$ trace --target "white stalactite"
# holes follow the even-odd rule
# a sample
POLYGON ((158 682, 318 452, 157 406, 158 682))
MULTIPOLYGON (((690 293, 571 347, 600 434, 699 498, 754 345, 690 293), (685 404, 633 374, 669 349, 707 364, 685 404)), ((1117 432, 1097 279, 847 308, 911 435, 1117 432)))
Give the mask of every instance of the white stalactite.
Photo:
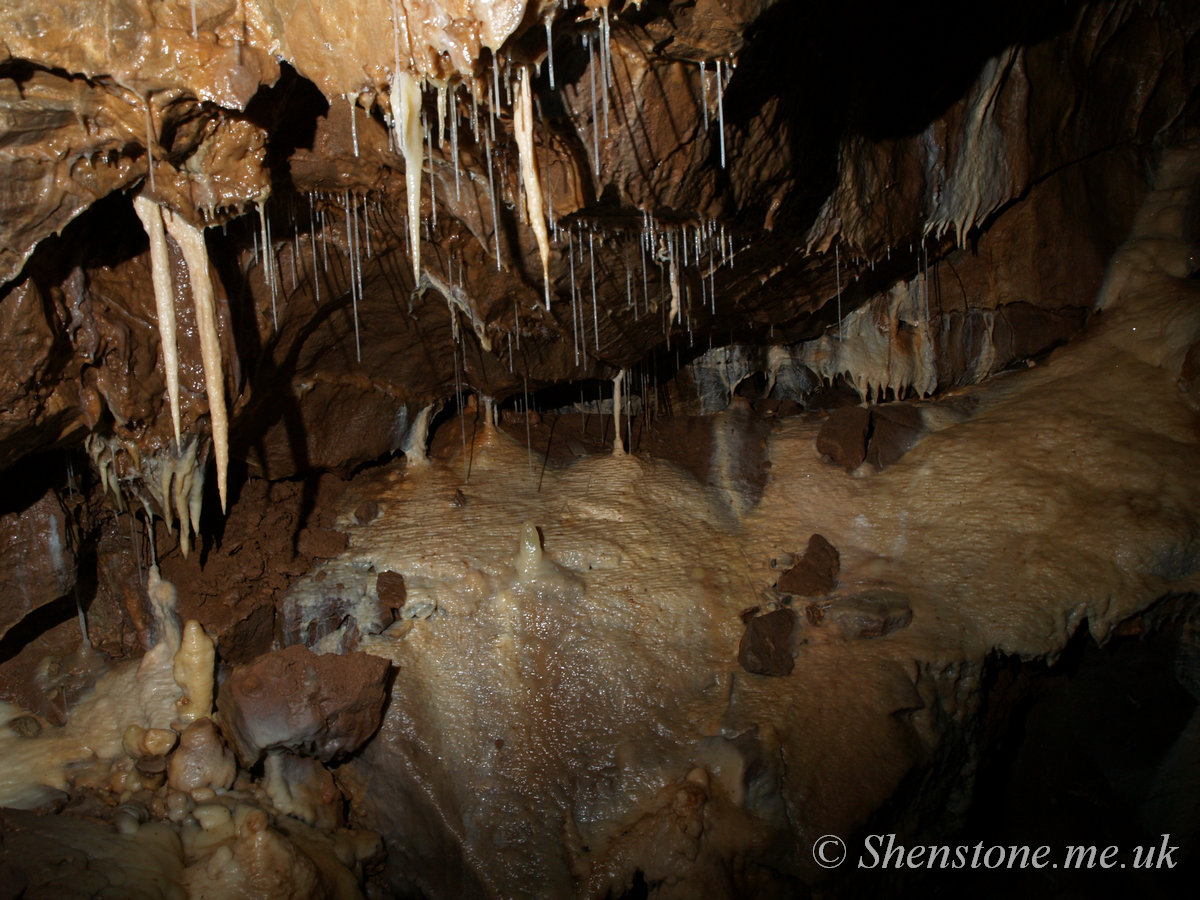
POLYGON ((531 76, 527 70, 522 70, 515 98, 514 115, 523 182, 529 220, 537 241, 543 270, 545 304, 547 311, 550 307, 550 291, 548 267, 549 255, 549 242, 540 184, 537 172, 537 161, 533 145, 532 105, 530 84, 531 76))
POLYGON ((218 476, 218 485, 223 513, 227 507, 228 433, 229 426, 225 400, 223 362, 215 310, 213 288, 203 230, 193 226, 169 210, 164 210, 163 217, 168 231, 180 247, 188 268, 202 356, 218 476))
POLYGON ((134 207, 149 237, 151 269, 160 337, 162 348, 167 393, 177 447, 181 441, 179 371, 174 296, 167 245, 162 213, 158 205, 146 197, 140 195, 134 198, 134 207))
POLYGON ((415 285, 420 282, 420 233, 421 177, 423 161, 423 137, 420 118, 422 92, 418 81, 407 72, 399 71, 394 76, 390 94, 391 109, 396 142, 405 158, 409 235, 415 285))

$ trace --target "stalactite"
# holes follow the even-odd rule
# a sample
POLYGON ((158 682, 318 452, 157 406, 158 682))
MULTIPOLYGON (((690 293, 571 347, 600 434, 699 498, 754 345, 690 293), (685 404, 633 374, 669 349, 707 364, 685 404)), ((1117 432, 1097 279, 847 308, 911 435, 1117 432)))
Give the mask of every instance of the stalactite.
POLYGON ((134 206, 150 240, 150 252, 151 270, 160 338, 163 354, 163 362, 167 393, 177 447, 181 439, 179 369, 173 287, 162 212, 158 204, 139 194, 134 200, 134 206))
POLYGON ((420 282, 420 213, 423 140, 420 123, 421 89, 416 79, 404 71, 397 71, 394 75, 390 93, 391 108, 397 143, 404 157, 408 208, 410 248, 415 284, 420 282))
POLYGON ((522 175, 529 221, 538 244, 543 273, 545 308, 550 309, 549 254, 549 244, 536 159, 533 144, 532 105, 530 85, 531 74, 523 68, 519 74, 514 107, 515 130, 520 158, 522 175))
POLYGON ((167 230, 180 247, 188 269, 199 337, 216 459, 219 492, 223 513, 227 508, 228 433, 229 428, 224 389, 223 361, 215 309, 213 287, 203 229, 196 228, 169 210, 165 210, 163 216, 167 230))

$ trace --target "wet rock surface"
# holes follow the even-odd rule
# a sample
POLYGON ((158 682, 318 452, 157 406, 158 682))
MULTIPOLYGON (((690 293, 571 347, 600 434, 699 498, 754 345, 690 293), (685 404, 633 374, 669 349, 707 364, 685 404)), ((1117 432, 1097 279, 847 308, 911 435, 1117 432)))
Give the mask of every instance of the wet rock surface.
POLYGON ((802 597, 811 597, 829 594, 837 585, 837 577, 840 570, 840 559, 837 549, 819 534, 813 534, 803 555, 794 565, 781 575, 776 585, 777 590, 782 593, 802 597))
POLYGON ((252 766, 267 750, 287 750, 327 762, 359 748, 379 727, 386 696, 388 661, 361 653, 341 655, 317 655, 302 645, 294 645, 234 669, 222 684, 216 698, 222 728, 244 766, 252 766))
POLYGON ((795 612, 787 607, 750 618, 738 649, 738 661, 742 668, 753 674, 768 676, 785 676, 791 674, 794 667, 791 645, 791 638, 797 619, 795 612))

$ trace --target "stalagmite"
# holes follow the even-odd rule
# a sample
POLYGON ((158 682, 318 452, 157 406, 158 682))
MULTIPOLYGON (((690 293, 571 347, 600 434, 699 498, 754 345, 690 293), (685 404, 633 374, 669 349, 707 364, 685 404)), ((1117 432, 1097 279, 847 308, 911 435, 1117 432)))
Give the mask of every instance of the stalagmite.
POLYGON ((189 272, 205 377, 218 477, 218 487, 223 513, 227 507, 228 436, 229 424, 226 409, 224 389, 223 362, 215 310, 213 288, 203 230, 196 228, 167 209, 164 216, 166 227, 181 249, 189 272))
POLYGON ((622 388, 626 370, 622 369, 613 379, 613 409, 614 431, 613 456, 623 456, 625 452, 621 435, 622 388))
POLYGON ((397 71, 393 79, 390 95, 391 109, 397 143, 405 159, 410 243, 414 277, 414 284, 420 281, 420 204, 423 143, 420 123, 421 91, 418 81, 406 72, 397 71))
POLYGON ((179 370, 173 288, 162 213, 158 205, 146 197, 140 195, 134 198, 134 207, 149 237, 151 267, 167 392, 177 447, 181 439, 179 370))
POLYGON ((537 170, 537 162, 532 139, 532 105, 530 84, 531 74, 523 68, 519 77, 514 106, 516 137, 520 156, 522 180, 524 188, 529 221, 537 241, 542 264, 544 285, 544 299, 546 310, 550 309, 550 291, 548 265, 549 259, 549 244, 545 218, 543 211, 542 196, 537 170))

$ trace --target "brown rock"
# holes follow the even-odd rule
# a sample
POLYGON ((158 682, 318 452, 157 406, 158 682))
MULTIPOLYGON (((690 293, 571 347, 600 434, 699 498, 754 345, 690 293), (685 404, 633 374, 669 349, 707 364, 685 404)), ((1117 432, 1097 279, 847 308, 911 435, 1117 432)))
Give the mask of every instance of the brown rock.
POLYGON ((331 559, 336 557, 344 551, 348 543, 348 536, 343 533, 321 528, 302 529, 298 539, 297 548, 300 553, 320 559, 331 559))
POLYGON ((821 535, 815 534, 811 536, 807 549, 801 559, 779 578, 776 587, 780 592, 804 597, 826 595, 837 586, 837 576, 840 570, 840 557, 837 550, 821 535))
POLYGON ((376 501, 372 500, 364 502, 358 506, 355 512, 355 517, 358 524, 364 525, 369 523, 379 516, 380 510, 379 504, 376 501))
POLYGON ((0 588, 0 638, 31 611, 59 599, 69 592, 75 581, 75 561, 66 527, 66 513, 53 490, 49 490, 40 499, 20 511, 0 516, 0 588))
POLYGON ((747 672, 767 676, 781 676, 790 674, 794 665, 790 647, 790 639, 796 623, 796 614, 791 608, 782 608, 773 612, 750 619, 740 644, 738 658, 740 664, 747 672))
POLYGON ((223 729, 245 767, 255 764, 265 750, 282 749, 328 761, 356 750, 379 728, 386 696, 385 685, 388 661, 361 653, 318 656, 302 645, 296 645, 266 655, 248 665, 235 668, 221 686, 217 699, 223 729))
POLYGON ((392 612, 393 616, 401 610, 406 601, 406 585, 402 574, 387 570, 379 573, 377 580, 377 591, 381 607, 392 612))
POLYGON ((816 443, 818 452, 828 457, 835 463, 851 470, 862 464, 867 454, 867 444, 870 422, 870 412, 862 407, 854 406, 835 410, 819 431, 816 443))
POLYGON ((866 458, 878 472, 897 461, 906 453, 927 433, 920 408, 907 403, 891 403, 871 408, 872 425, 870 443, 866 458))
POLYGON ((842 628, 844 636, 848 639, 873 638, 886 636, 908 626, 912 620, 912 610, 908 598, 898 593, 883 590, 852 597, 835 599, 825 610, 827 619, 838 624, 842 628))

